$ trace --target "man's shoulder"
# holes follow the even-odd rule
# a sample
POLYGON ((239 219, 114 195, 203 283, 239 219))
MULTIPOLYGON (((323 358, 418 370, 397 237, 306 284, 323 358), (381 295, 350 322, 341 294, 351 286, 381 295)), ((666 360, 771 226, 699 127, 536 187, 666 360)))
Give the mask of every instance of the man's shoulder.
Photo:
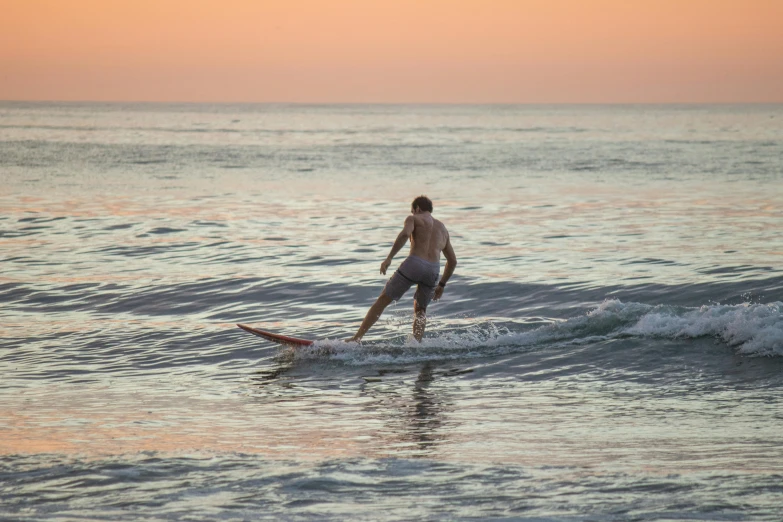
POLYGON ((437 226, 441 227, 444 230, 446 230, 446 226, 445 225, 442 221, 435 218, 433 218, 433 223, 437 226))

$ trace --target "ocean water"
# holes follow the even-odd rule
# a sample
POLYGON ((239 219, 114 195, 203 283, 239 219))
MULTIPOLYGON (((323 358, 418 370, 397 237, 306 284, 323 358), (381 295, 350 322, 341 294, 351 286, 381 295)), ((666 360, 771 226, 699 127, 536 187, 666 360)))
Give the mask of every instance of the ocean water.
POLYGON ((5 520, 524 520, 539 521, 782 520, 783 507, 783 106, 380 106, 79 104, 2 102, 0 113, 0 516, 5 520), (338 342, 352 335, 387 279, 377 272, 415 197, 427 193, 449 230, 460 263, 440 302, 431 304, 423 343, 411 340, 412 292, 390 307, 361 345, 338 342), (237 329, 236 322, 319 341, 306 350, 278 347, 237 329))

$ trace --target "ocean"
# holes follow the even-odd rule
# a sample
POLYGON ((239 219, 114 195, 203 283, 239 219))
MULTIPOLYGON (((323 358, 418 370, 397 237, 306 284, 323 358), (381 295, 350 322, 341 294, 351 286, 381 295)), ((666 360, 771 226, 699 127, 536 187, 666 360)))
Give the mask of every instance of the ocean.
POLYGON ((258 520, 781 521, 783 511, 783 105, 487 106, 433 105, 248 105, 1 102, 0 121, 0 520, 258 520), (387 279, 378 272, 416 196, 426 193, 449 230, 459 264, 440 301, 432 304, 423 343, 411 339, 413 290, 389 308, 361 344, 339 342, 352 336, 387 279), (236 322, 317 341, 312 347, 291 350, 238 330, 236 322))

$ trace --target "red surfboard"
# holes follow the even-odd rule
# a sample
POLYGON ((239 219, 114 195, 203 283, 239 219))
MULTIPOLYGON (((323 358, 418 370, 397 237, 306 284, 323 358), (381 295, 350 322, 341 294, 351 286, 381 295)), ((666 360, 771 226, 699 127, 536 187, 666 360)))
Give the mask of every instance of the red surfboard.
POLYGON ((313 341, 309 340, 286 336, 254 328, 241 324, 237 324, 238 327, 248 332, 278 344, 289 346, 308 346, 313 344, 313 341))

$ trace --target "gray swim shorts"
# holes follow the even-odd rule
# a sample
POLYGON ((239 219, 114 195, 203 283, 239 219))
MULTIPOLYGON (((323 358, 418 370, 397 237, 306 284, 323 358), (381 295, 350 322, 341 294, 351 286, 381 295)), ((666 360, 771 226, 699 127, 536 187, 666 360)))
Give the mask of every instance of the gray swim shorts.
POLYGON ((384 291, 394 301, 398 301, 413 284, 417 284, 417 289, 414 296, 417 304, 421 309, 425 309, 433 296, 438 283, 440 268, 439 262, 430 262, 417 256, 410 256, 405 259, 386 284, 384 291))

